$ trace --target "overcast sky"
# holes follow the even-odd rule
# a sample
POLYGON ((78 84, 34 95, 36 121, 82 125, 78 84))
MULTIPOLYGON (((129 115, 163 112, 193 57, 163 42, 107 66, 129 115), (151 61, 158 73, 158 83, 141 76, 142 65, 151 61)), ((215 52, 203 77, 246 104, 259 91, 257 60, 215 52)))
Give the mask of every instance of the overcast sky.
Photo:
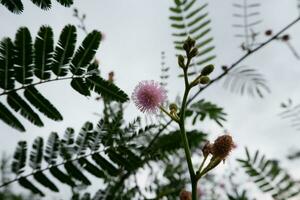
MULTIPOLYGON (((178 79, 179 70, 176 63, 174 48, 172 42, 168 8, 173 5, 173 1, 151 0, 94 0, 84 1, 75 1, 74 7, 87 14, 86 24, 89 31, 96 29, 104 33, 105 39, 101 44, 96 56, 100 61, 101 71, 104 77, 110 71, 114 71, 116 75, 116 84, 130 95, 138 82, 144 80, 159 79, 160 69, 160 56, 162 51, 166 51, 166 64, 171 67, 171 76, 168 87, 170 100, 174 99, 177 94, 182 94, 182 80, 178 79)), ((267 79, 272 92, 263 99, 237 95, 223 89, 222 80, 198 96, 209 100, 223 107, 228 115, 228 121, 224 126, 233 136, 238 146, 232 159, 244 155, 243 147, 247 145, 252 152, 258 149, 265 153, 269 158, 278 158, 283 160, 282 164, 290 169, 295 178, 300 179, 299 163, 288 164, 285 158, 291 148, 300 148, 297 142, 300 141, 300 132, 290 127, 288 121, 281 120, 278 116, 281 102, 291 98, 296 102, 300 102, 299 83, 300 61, 296 59, 286 45, 281 42, 275 41, 258 52, 252 55, 241 64, 258 69, 267 79)), ((0 150, 11 154, 19 140, 26 140, 30 143, 35 137, 40 136, 47 138, 50 132, 55 131, 62 134, 67 126, 73 127, 78 131, 83 123, 88 120, 95 122, 99 119, 94 113, 101 112, 101 103, 94 101, 94 98, 86 98, 73 91, 66 82, 51 82, 38 87, 46 97, 48 97, 61 112, 65 119, 61 122, 53 122, 42 116, 46 127, 38 128, 22 120, 28 132, 21 133, 0 122, 0 150)), ((47 12, 36 7, 29 0, 24 0, 25 11, 20 15, 11 14, 5 7, 0 6, 0 39, 6 36, 13 37, 20 26, 27 26, 35 37, 40 26, 47 24, 53 28, 56 42, 60 32, 66 24, 78 24, 77 20, 72 16, 72 9, 64 8, 53 1, 53 8, 47 12)), ((209 14, 212 19, 212 26, 217 58, 215 62, 217 69, 213 76, 218 74, 222 65, 230 65, 244 54, 239 47, 241 41, 233 36, 238 31, 231 26, 234 22, 232 3, 239 0, 209 0, 209 14)), ((264 0, 260 9, 263 22, 256 28, 263 33, 266 29, 279 30, 298 16, 297 0, 264 0)), ((300 51, 300 24, 297 24, 287 32, 291 35, 293 45, 300 51)), ((202 127, 211 134, 212 140, 224 131, 212 123, 203 123, 202 127)), ((130 102, 126 118, 131 119, 140 114, 130 102)), ((82 31, 78 30, 78 41, 82 41, 85 35, 82 31)), ((5 98, 1 96, 0 101, 5 103, 5 98)), ((261 41, 268 38, 260 36, 261 41)))

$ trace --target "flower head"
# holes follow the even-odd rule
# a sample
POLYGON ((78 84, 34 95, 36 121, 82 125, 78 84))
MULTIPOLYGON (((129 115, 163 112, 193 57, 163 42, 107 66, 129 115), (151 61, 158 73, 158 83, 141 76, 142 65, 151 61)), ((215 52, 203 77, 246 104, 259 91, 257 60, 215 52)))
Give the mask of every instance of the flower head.
POLYGON ((166 95, 166 91, 158 82, 152 81, 141 81, 136 87, 132 95, 132 98, 135 104, 141 112, 155 113, 161 104, 165 101, 167 97, 166 95))
POLYGON ((231 151, 235 146, 235 145, 231 136, 226 134, 217 138, 214 142, 212 148, 212 152, 211 152, 213 156, 219 158, 220 160, 224 160, 229 154, 231 151))
POLYGON ((182 190, 179 195, 180 195, 180 200, 192 200, 192 193, 188 191, 184 190, 182 190))

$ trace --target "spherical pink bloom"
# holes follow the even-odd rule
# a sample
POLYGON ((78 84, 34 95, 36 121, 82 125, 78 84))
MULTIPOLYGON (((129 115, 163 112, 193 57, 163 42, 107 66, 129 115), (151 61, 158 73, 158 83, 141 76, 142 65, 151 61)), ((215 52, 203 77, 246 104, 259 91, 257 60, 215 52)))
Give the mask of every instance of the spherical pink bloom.
POLYGON ((132 95, 132 98, 135 104, 138 108, 140 110, 143 112, 154 113, 156 113, 160 105, 165 101, 167 97, 166 95, 166 91, 158 82, 152 81, 141 81, 136 87, 132 95))

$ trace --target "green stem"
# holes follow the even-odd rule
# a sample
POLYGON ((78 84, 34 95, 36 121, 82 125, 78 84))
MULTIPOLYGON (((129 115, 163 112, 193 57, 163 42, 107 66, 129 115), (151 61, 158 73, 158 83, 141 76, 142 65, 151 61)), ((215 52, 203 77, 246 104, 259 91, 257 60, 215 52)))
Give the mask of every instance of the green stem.
POLYGON ((190 61, 190 59, 188 59, 186 66, 187 66, 184 70, 185 89, 182 103, 180 113, 180 117, 179 122, 181 138, 183 143, 185 154, 189 171, 191 181, 192 189, 192 200, 197 200, 197 181, 194 169, 193 170, 193 165, 191 157, 191 154, 189 146, 188 140, 185 129, 185 115, 187 100, 189 92, 191 88, 189 84, 188 78, 187 75, 187 69, 189 65, 190 61))
POLYGON ((179 123, 179 120, 177 119, 173 116, 161 106, 159 107, 161 111, 168 115, 170 118, 178 123, 179 123))
POLYGON ((205 156, 201 164, 197 173, 198 174, 200 174, 208 157, 209 156, 205 156))

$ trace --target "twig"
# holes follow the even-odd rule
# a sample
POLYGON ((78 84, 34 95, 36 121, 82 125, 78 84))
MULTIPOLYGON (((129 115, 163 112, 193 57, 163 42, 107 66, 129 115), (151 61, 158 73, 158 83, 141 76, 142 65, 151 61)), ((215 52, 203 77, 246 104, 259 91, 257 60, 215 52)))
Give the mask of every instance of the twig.
POLYGON ((105 149, 101 149, 103 150, 93 151, 87 154, 80 156, 78 156, 72 159, 68 160, 64 160, 64 161, 54 165, 49 165, 49 166, 42 169, 37 170, 33 172, 23 176, 20 176, 16 178, 1 184, 0 187, 1 188, 10 184, 17 181, 22 178, 26 178, 34 175, 34 174, 49 170, 50 169, 53 167, 57 167, 66 164, 66 163, 76 161, 82 158, 88 157, 93 155, 97 153, 100 153, 105 151, 105 149))
POLYGON ((231 70, 234 68, 244 60, 268 44, 274 40, 278 38, 277 37, 295 24, 299 21, 300 21, 300 17, 298 17, 278 32, 272 37, 266 41, 262 43, 257 47, 252 50, 249 50, 245 55, 240 58, 235 62, 226 70, 215 78, 211 80, 212 81, 208 84, 200 88, 198 92, 197 92, 188 100, 187 104, 190 104, 200 93, 211 85, 219 80, 223 77, 231 70))
POLYGON ((42 80, 38 82, 34 83, 19 87, 20 88, 17 88, 9 90, 5 90, 4 92, 0 93, 0 96, 8 94, 12 92, 15 92, 19 90, 26 89, 28 87, 42 84, 55 81, 66 80, 76 78, 84 78, 88 76, 89 75, 85 74, 81 76, 74 76, 59 78, 59 77, 52 79, 44 80, 44 81, 42 80))

